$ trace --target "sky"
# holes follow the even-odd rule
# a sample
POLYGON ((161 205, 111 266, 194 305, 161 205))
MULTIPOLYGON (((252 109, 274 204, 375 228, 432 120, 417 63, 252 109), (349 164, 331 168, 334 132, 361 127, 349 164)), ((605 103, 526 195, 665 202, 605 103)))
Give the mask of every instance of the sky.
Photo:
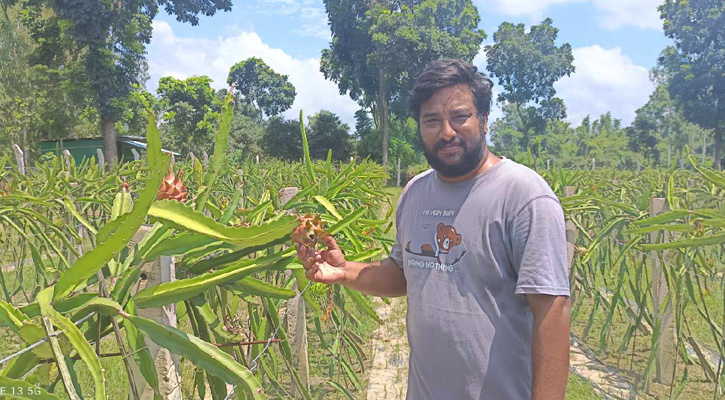
MULTIPOLYGON (((283 114, 287 118, 298 118, 301 109, 307 117, 321 110, 329 110, 339 115, 343 121, 353 127, 357 104, 345 95, 340 95, 336 84, 326 80, 319 70, 319 59, 322 50, 328 47, 331 37, 322 0, 234 0, 231 12, 220 12, 211 17, 201 17, 197 26, 179 22, 162 11, 153 22, 153 38, 147 49, 150 79, 145 83, 148 90, 155 92, 160 77, 169 76, 184 79, 192 76, 207 75, 213 79, 212 85, 217 89, 227 87, 226 79, 231 66, 250 57, 259 57, 276 72, 287 75, 297 92, 295 103, 283 114)), ((657 7, 662 0, 473 0, 481 16, 480 26, 488 35, 472 63, 485 72, 486 60, 484 47, 493 43, 493 34, 502 22, 523 23, 527 26, 538 24, 545 18, 552 18, 554 26, 559 29, 557 44, 569 43, 572 48, 576 71, 570 76, 565 76, 555 84, 557 95, 563 99, 567 108, 567 120, 577 126, 588 114, 595 118, 609 111, 627 127, 633 120, 636 110, 646 103, 654 88, 649 79, 649 70, 655 66, 660 52, 673 42, 664 35, 657 7)), ((493 121, 502 114, 496 105, 489 120, 493 121)))

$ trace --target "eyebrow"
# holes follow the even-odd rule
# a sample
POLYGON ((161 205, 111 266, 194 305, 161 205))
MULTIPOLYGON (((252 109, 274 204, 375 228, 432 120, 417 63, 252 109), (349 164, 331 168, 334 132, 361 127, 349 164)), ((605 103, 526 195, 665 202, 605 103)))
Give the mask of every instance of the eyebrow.
POLYGON ((438 116, 438 113, 433 112, 429 112, 422 115, 421 118, 426 118, 438 116))

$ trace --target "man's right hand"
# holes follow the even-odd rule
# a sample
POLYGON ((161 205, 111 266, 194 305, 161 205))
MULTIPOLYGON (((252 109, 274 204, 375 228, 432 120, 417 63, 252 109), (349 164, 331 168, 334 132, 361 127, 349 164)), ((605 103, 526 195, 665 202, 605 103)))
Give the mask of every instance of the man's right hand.
POLYGON ((296 248, 298 257, 303 263, 307 278, 313 281, 329 284, 340 284, 345 282, 347 278, 346 269, 347 262, 341 250, 332 236, 328 236, 323 239, 324 244, 327 246, 327 250, 319 252, 309 247, 302 246, 297 243, 296 248))

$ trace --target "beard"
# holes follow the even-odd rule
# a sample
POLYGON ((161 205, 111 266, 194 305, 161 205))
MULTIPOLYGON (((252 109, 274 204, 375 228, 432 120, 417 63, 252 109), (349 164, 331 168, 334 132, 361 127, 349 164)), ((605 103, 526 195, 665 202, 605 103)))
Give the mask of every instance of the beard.
POLYGON ((469 145, 466 141, 459 136, 450 141, 440 140, 434 144, 432 151, 423 144, 424 154, 430 166, 443 176, 450 178, 456 178, 464 175, 470 172, 479 165, 484 156, 486 147, 485 140, 485 132, 480 132, 479 139, 474 143, 469 145), (453 144, 459 146, 463 149, 462 154, 452 156, 447 160, 437 155, 439 150, 445 146, 453 144))

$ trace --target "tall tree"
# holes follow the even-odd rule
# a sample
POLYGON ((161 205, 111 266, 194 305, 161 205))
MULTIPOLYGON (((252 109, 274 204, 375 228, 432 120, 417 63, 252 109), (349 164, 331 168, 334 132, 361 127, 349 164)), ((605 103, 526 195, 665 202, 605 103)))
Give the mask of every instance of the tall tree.
POLYGON ((302 141, 301 137, 300 124, 298 120, 286 120, 281 117, 272 117, 267 122, 267 126, 262 141, 262 147, 266 154, 272 157, 290 161, 297 161, 302 159, 302 141))
POLYGON ((722 34, 725 30, 725 3, 721 0, 666 0, 659 8, 664 24, 665 35, 675 41, 675 46, 666 47, 659 59, 659 64, 669 73, 668 86, 669 93, 681 107, 686 119, 714 132, 715 146, 715 165, 721 168, 721 149, 725 132, 725 38, 722 34))
POLYGON ((185 153, 189 151, 199 154, 203 151, 211 151, 221 103, 211 85, 212 79, 206 76, 199 76, 181 80, 171 77, 160 78, 157 92, 164 119, 163 133, 165 144, 172 150, 185 153))
POLYGON ((310 157, 320 159, 326 159, 329 150, 332 150, 332 157, 336 160, 344 160, 349 158, 352 152, 352 139, 349 126, 343 123, 337 115, 327 110, 322 110, 309 119, 308 125, 309 129, 308 132, 310 151, 310 157))
POLYGON ((39 7, 50 6, 54 12, 51 18, 45 18, 40 12, 30 23, 50 23, 45 36, 37 39, 46 52, 50 52, 61 40, 81 55, 85 78, 93 95, 93 102, 100 115, 106 159, 109 163, 117 163, 117 156, 114 123, 119 119, 126 99, 134 84, 143 83, 146 69, 145 46, 150 42, 152 30, 151 23, 161 6, 180 21, 198 25, 198 14, 210 16, 215 14, 217 10, 231 11, 231 0, 131 0, 115 2, 109 1, 43 0, 29 0, 29 4, 39 7))
POLYGON ((253 57, 231 66, 227 82, 230 84, 235 83, 238 91, 246 100, 255 105, 260 112, 267 116, 276 116, 289 109, 292 105, 296 96, 296 89, 288 80, 288 76, 277 73, 259 58, 253 57))
POLYGON ((88 108, 83 85, 63 85, 79 73, 76 59, 66 54, 57 53, 57 66, 33 65, 42 55, 38 53, 38 48, 33 39, 34 31, 25 27, 21 22, 30 10, 21 8, 20 3, 13 6, 7 5, 0 19, 0 147, 9 148, 9 144, 14 143, 22 147, 27 160, 38 155, 39 140, 63 137, 81 137, 88 136, 97 120, 97 114, 88 108), (62 63, 64 69, 57 68, 62 63))
POLYGON ((321 70, 327 78, 337 83, 341 94, 347 94, 373 115, 376 126, 382 134, 382 163, 387 167, 391 110, 406 118, 405 105, 408 93, 418 75, 430 61, 445 57, 460 58, 470 62, 478 52, 485 33, 477 27, 481 18, 470 0, 408 0, 398 1, 376 0, 324 0, 333 39, 329 48, 322 51, 321 70))
POLYGON ((515 25, 508 22, 501 24, 494 36, 494 44, 486 46, 487 70, 498 79, 504 90, 498 97, 499 102, 512 103, 521 121, 522 147, 530 150, 535 157, 539 143, 548 123, 566 117, 566 111, 563 101, 555 96, 556 92, 553 86, 557 80, 574 72, 572 47, 567 43, 557 47, 555 43, 559 30, 552 26, 553 21, 547 17, 540 25, 533 25, 527 33, 524 24, 515 25))

